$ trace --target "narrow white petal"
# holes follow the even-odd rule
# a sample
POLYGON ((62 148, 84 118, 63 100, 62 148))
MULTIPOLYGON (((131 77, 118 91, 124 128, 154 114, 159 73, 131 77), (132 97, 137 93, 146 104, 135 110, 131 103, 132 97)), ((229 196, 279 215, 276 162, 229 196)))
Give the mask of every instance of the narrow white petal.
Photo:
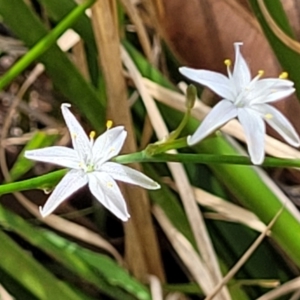
POLYGON ((232 75, 237 92, 240 92, 250 83, 251 79, 251 75, 250 70, 245 60, 240 52, 240 47, 243 43, 234 43, 235 53, 235 60, 234 67, 232 75))
POLYGON ((82 160, 86 160, 86 157, 90 155, 91 148, 90 146, 90 142, 84 130, 73 114, 69 111, 70 104, 65 103, 61 105, 61 107, 62 113, 70 133, 74 149, 78 152, 78 154, 82 160))
POLYGON ((107 173, 113 178, 116 180, 122 181, 128 183, 129 183, 140 186, 147 189, 159 189, 160 185, 147 176, 140 172, 131 168, 117 163, 111 162, 106 162, 101 166, 100 171, 107 173))
POLYGON ((104 133, 97 138, 92 149, 93 155, 93 160, 95 164, 96 162, 100 164, 105 161, 106 161, 115 156, 118 155, 122 148, 126 138, 127 134, 127 132, 125 131, 123 126, 117 126, 104 132, 104 133))
POLYGON ((251 159, 252 163, 257 165, 262 163, 264 159, 264 146, 265 128, 265 124, 259 113, 247 108, 238 108, 238 118, 244 130, 247 142, 249 154, 251 159))
POLYGON ((255 83, 255 88, 261 90, 259 89, 272 88, 276 89, 279 88, 290 88, 294 86, 294 85, 293 81, 285 79, 277 78, 263 78, 261 79, 255 83))
POLYGON ((45 217, 50 214, 65 200, 76 191, 82 187, 86 184, 87 184, 87 178, 86 174, 81 171, 77 170, 70 170, 63 178, 58 184, 47 201, 45 205, 40 211, 42 216, 45 217))
POLYGON ((79 164, 80 162, 76 151, 73 149, 65 147, 58 146, 54 146, 52 147, 48 147, 34 150, 30 150, 26 151, 25 152, 24 156, 29 159, 38 161, 43 162, 50 163, 54 164, 73 169, 80 169, 79 164))
POLYGON ((223 74, 211 71, 205 70, 199 70, 191 68, 186 67, 182 67, 180 68, 179 69, 180 73, 182 74, 191 80, 207 87, 223 98, 225 98, 232 101, 234 100, 234 92, 231 88, 231 84, 229 79, 225 76, 223 74))
POLYGON ((88 174, 89 186, 92 193, 100 203, 110 211, 117 217, 123 221, 127 221, 130 216, 127 210, 126 202, 125 201, 116 182, 112 177, 105 173, 99 172, 93 172, 88 174))
POLYGON ((275 78, 268 78, 266 79, 262 79, 254 83, 249 96, 252 100, 251 99, 251 104, 266 103, 276 101, 280 99, 284 98, 292 94, 295 90, 293 87, 293 82, 288 80, 275 78))
POLYGON ((232 102, 225 100, 221 100, 218 104, 214 106, 210 112, 202 122, 196 131, 192 136, 188 137, 188 144, 193 145, 197 143, 222 126, 230 120, 237 116, 237 109, 232 102))
POLYGON ((257 103, 269 103, 274 102, 287 97, 294 93, 295 89, 293 88, 288 88, 290 89, 285 89, 279 90, 279 89, 275 91, 271 91, 267 96, 260 97, 254 102, 257 103))
POLYGON ((275 108, 269 105, 265 104, 263 105, 259 105, 257 109, 261 114, 264 118, 266 122, 284 138, 287 142, 293 146, 298 147, 300 146, 300 140, 298 135, 291 123, 288 120, 283 114, 275 108))

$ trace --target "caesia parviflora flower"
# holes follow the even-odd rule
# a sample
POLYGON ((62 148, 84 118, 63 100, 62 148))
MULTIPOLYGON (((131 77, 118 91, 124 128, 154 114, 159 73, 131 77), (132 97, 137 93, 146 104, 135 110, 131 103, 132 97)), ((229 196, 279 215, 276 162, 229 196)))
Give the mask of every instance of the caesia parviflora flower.
POLYGON ((240 51, 240 47, 243 43, 235 43, 235 62, 233 70, 231 72, 231 60, 224 60, 227 67, 228 77, 220 73, 206 70, 198 70, 186 67, 183 67, 179 69, 182 74, 191 80, 207 87, 223 98, 211 111, 206 117, 192 136, 188 136, 188 145, 194 145, 221 127, 230 120, 237 117, 243 128, 245 134, 249 153, 253 164, 261 164, 264 159, 264 155, 265 121, 282 136, 284 140, 293 146, 298 147, 300 143, 299 137, 292 125, 279 111, 269 104, 290 95, 295 91, 292 81, 285 79, 287 74, 283 73, 279 78, 269 78, 261 79, 264 71, 259 71, 257 76, 251 80, 251 74, 248 66, 240 51))
POLYGON ((70 104, 61 104, 62 113, 70 133, 74 149, 58 146, 49 147, 25 152, 25 157, 36 161, 53 163, 70 169, 56 187, 47 201, 44 207, 40 209, 42 216, 44 217, 50 214, 65 200, 76 191, 87 184, 91 192, 100 203, 123 221, 127 221, 130 216, 127 210, 125 201, 115 180, 137 185, 147 189, 159 189, 160 185, 142 173, 126 166, 114 162, 108 161, 113 157, 119 154, 126 138, 127 134, 123 126, 118 126, 110 129, 111 124, 107 126, 107 130, 94 141, 95 132, 91 132, 90 136, 88 137, 79 123, 69 109, 70 104))

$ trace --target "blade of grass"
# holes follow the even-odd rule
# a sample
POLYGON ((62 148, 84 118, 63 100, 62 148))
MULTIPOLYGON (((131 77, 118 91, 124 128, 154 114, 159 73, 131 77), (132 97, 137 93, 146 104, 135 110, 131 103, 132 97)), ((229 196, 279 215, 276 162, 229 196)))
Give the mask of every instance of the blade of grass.
POLYGON ((31 244, 40 249, 60 263, 85 281, 96 286, 99 290, 115 299, 126 299, 130 300, 134 298, 130 294, 135 295, 137 299, 144 300, 150 299, 149 293, 147 289, 128 274, 122 267, 117 265, 111 258, 102 254, 96 253, 81 247, 61 237, 54 233, 47 230, 36 228, 31 225, 20 217, 0 206, 0 224, 5 228, 16 233, 31 244), (125 293, 123 290, 127 291, 129 294, 125 293))
POLYGON ((4 88, 23 71, 35 60, 37 59, 48 50, 67 29, 84 13, 87 8, 93 4, 94 0, 87 0, 81 5, 79 5, 70 12, 61 22, 44 37, 38 42, 21 58, 0 78, 0 91, 4 88))
POLYGON ((38 299, 44 300, 59 299, 82 299, 77 293, 68 286, 50 273, 31 256, 28 252, 22 249, 11 239, 7 236, 4 232, 0 231, 1 250, 1 254, 3 258, 1 262, 0 268, 6 272, 34 295, 38 299))
MULTIPOLYGON (((250 3, 255 14, 269 42, 272 47, 274 52, 285 71, 289 72, 289 77, 295 82, 296 92, 300 99, 300 75, 299 71, 300 67, 300 52, 297 53, 293 50, 284 44, 276 35, 270 27, 270 24, 266 20, 262 11, 259 4, 260 0, 250 0, 250 3)), ((290 37, 294 37, 286 15, 282 6, 280 0, 263 0, 266 7, 274 20, 283 32, 290 37)))
MULTIPOLYGON (((56 45, 52 45, 39 59, 45 66, 48 74, 52 79, 54 84, 72 103, 76 104, 76 106, 88 119, 92 125, 100 131, 104 130, 104 115, 105 113, 103 100, 93 87, 86 82, 76 68, 62 51, 56 45)), ((45 37, 48 33, 44 26, 37 17, 22 0, 12 0, 8 2, 4 0, 0 0, 0 7, 1 15, 5 24, 21 39, 23 40, 28 47, 32 47, 39 41, 45 37)))
MULTIPOLYGON (((98 60, 97 58, 98 54, 93 32, 91 22, 89 18, 86 14, 82 14, 74 24, 72 24, 72 28, 79 34, 84 41, 84 45, 86 52, 86 60, 87 58, 89 72, 94 86, 98 88, 99 82, 99 75, 98 60)), ((45 8, 50 18, 57 22, 64 18, 67 13, 72 10, 76 7, 76 3, 72 0, 64 0, 63 2, 59 0, 38 0, 45 8)))

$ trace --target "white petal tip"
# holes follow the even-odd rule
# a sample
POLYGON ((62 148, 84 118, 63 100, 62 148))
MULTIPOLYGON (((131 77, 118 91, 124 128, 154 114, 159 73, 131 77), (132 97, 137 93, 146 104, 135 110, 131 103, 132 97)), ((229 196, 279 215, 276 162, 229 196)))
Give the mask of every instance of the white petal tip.
POLYGON ((185 76, 189 76, 188 75, 189 70, 194 70, 191 68, 185 67, 181 67, 178 69, 181 74, 185 76))
POLYGON ((243 42, 235 42, 234 45, 237 46, 242 46, 243 44, 243 42))
POLYGON ((40 213, 43 218, 47 217, 50 213, 43 211, 43 209, 40 205, 39 209, 40 213))
POLYGON ((24 157, 29 158, 30 154, 29 156, 29 151, 28 150, 24 152, 24 157))
POLYGON ((296 142, 290 143, 293 147, 298 148, 300 147, 300 142, 298 141, 296 142))
POLYGON ((151 189, 156 190, 161 188, 160 184, 156 183, 158 182, 153 182, 153 184, 151 188, 151 189))
POLYGON ((128 213, 127 215, 121 218, 120 216, 121 221, 126 222, 129 220, 130 216, 128 213))
POLYGON ((261 165, 264 161, 264 156, 261 158, 257 158, 259 159, 253 158, 251 158, 251 161, 253 165, 261 165))
POLYGON ((67 107, 71 107, 71 104, 67 103, 62 103, 61 106, 61 108, 67 107))
POLYGON ((190 146, 192 146, 199 142, 201 140, 195 139, 195 137, 190 135, 190 136, 187 137, 187 144, 190 146))
POLYGON ((293 140, 290 141, 289 144, 296 148, 300 147, 300 139, 297 133, 296 136, 294 136, 293 140))

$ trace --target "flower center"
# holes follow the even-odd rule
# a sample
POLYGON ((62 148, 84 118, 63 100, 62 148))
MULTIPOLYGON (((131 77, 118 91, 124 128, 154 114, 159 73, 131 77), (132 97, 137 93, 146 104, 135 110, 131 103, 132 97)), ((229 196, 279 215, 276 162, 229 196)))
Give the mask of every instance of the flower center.
POLYGON ((80 162, 79 166, 85 173, 89 173, 94 171, 95 170, 95 166, 94 164, 89 162, 87 163, 86 163, 82 161, 83 162, 80 162))
POLYGON ((253 93, 253 92, 255 88, 255 83, 264 75, 264 71, 263 70, 259 70, 257 76, 253 78, 249 84, 238 94, 236 99, 235 102, 235 106, 239 108, 245 107, 246 106, 250 104, 250 103, 255 97, 253 93))

